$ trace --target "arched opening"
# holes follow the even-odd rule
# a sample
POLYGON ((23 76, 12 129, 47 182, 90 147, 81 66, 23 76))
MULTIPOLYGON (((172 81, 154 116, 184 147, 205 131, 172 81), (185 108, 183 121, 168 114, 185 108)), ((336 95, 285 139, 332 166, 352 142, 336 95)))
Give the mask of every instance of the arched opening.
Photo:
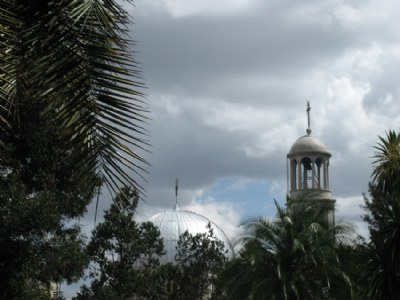
POLYGON ((314 178, 314 183, 316 188, 321 189, 321 183, 324 182, 323 176, 324 178, 324 173, 322 169, 323 165, 323 161, 322 158, 317 158, 315 162, 316 170, 314 178))
POLYGON ((310 158, 306 157, 301 160, 301 174, 302 178, 301 182, 302 186, 302 189, 311 189, 313 185, 312 186, 313 177, 312 166, 312 162, 310 158))
POLYGON ((324 170, 324 188, 328 190, 329 190, 329 160, 327 160, 324 164, 325 169, 324 170))
POLYGON ((292 159, 290 163, 291 163, 290 179, 291 185, 291 187, 290 185, 292 191, 295 190, 297 190, 299 188, 297 182, 297 163, 296 159, 292 159))

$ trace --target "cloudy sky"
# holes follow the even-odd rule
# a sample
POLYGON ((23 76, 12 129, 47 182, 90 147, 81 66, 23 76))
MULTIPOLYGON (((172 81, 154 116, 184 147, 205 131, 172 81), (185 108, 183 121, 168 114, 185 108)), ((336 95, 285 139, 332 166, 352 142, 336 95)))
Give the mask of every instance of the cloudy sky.
POLYGON ((362 192, 366 192, 372 168, 373 147, 379 135, 384 135, 388 129, 400 129, 400 91, 398 83, 400 59, 399 2, 388 0, 353 1, 339 0, 267 0, 138 0, 129 9, 136 22, 131 29, 132 36, 137 42, 137 58, 141 63, 152 120, 148 127, 151 133, 152 154, 147 156, 152 165, 145 186, 148 192, 147 202, 141 204, 140 214, 143 219, 173 206, 175 177, 179 178, 180 185, 179 202, 181 207, 203 214, 217 223, 231 234, 237 224, 252 216, 266 215, 274 216, 273 198, 284 204, 286 189, 286 155, 295 140, 304 134, 307 126, 306 101, 311 103, 311 124, 313 135, 322 139, 332 153, 330 173, 332 194, 337 201, 337 215, 358 224, 360 233, 366 232, 360 221, 362 192))
MULTIPOLYGON (((337 201, 337 216, 355 222, 361 234, 366 234, 366 229, 360 220, 362 199, 362 192, 366 192, 372 168, 373 147, 379 135, 385 135, 385 131, 400 128, 400 90, 397 82, 400 77, 400 37, 398 13, 400 9, 400 2, 388 0, 353 1, 339 0, 217 0, 137 0, 128 9, 135 22, 130 29, 136 43, 137 59, 141 64, 152 121, 148 125, 151 134, 152 154, 146 156, 152 165, 147 176, 147 200, 141 204, 138 218, 144 220, 156 213, 173 207, 175 178, 180 182, 179 202, 181 207, 207 216, 232 235, 237 225, 253 216, 273 216, 275 212, 273 198, 284 204, 286 191, 286 155, 295 140, 304 135, 307 125, 306 102, 310 100, 312 134, 324 141, 331 153, 330 174, 332 195, 337 201)), ((100 210, 108 205, 104 200, 100 210)))
MULTIPOLYGON (((179 203, 181 207, 205 215, 222 227, 229 235, 233 235, 238 224, 253 216, 275 216, 273 198, 284 204, 286 191, 286 155, 295 140, 304 135, 307 126, 306 102, 310 100, 312 134, 324 141, 331 152, 330 173, 332 195, 337 201, 337 216, 356 223, 359 233, 367 235, 366 226, 360 221, 362 198, 362 192, 366 192, 372 168, 373 145, 389 129, 400 130, 400 89, 398 83, 400 76, 400 41, 399 20, 400 2, 393 0, 295 0, 135 0, 135 7, 127 7, 135 22, 131 29, 132 36, 137 42, 137 58, 141 63, 152 120, 148 125, 151 134, 152 154, 145 157, 152 163, 147 176, 147 201, 141 203, 138 218, 144 221, 157 212, 173 208, 175 177, 180 181, 179 203)), ((109 200, 105 194, 99 210, 108 207, 109 200)), ((92 207, 88 214, 94 215, 92 207)))

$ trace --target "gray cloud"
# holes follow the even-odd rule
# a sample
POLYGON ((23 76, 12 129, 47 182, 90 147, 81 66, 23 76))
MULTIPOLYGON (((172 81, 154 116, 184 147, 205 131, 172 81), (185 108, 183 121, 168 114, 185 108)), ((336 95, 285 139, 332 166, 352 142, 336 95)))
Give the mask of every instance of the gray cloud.
MULTIPOLYGON (((306 76, 308 72, 317 66, 330 61, 341 52, 355 44, 358 39, 357 32, 347 31, 329 24, 320 24, 320 15, 312 15, 319 12, 310 12, 308 17, 306 13, 295 15, 300 4, 288 6, 278 5, 274 7, 261 5, 259 9, 251 14, 220 18, 209 16, 174 18, 166 14, 156 18, 149 18, 149 14, 137 16, 136 34, 134 38, 140 41, 139 46, 147 80, 151 88, 164 92, 179 92, 185 95, 223 95, 228 89, 220 90, 229 85, 231 78, 243 79, 255 77, 265 78, 266 82, 277 79, 281 81, 290 80, 299 76, 306 76)), ((243 96, 247 93, 246 85, 242 85, 243 96)), ((322 17, 328 18, 327 12, 322 11, 322 17)))
MULTIPOLYGON (((313 134, 323 140, 332 152, 331 167, 331 183, 333 195, 356 203, 355 197, 366 191, 372 168, 373 144, 386 130, 397 127, 400 120, 397 83, 398 73, 396 66, 400 59, 396 9, 399 5, 394 1, 328 1, 253 1, 233 4, 225 11, 222 4, 215 10, 205 2, 197 9, 188 9, 188 2, 164 0, 139 1, 132 13, 136 21, 132 28, 132 37, 139 42, 136 48, 138 60, 142 62, 143 75, 149 88, 147 92, 153 120, 149 125, 153 154, 146 156, 153 166, 149 170, 147 189, 147 201, 142 212, 147 215, 153 206, 159 209, 171 207, 174 200, 173 187, 176 176, 182 181, 181 202, 188 205, 197 199, 197 193, 204 192, 221 179, 238 176, 250 180, 273 181, 279 191, 286 187, 286 154, 297 138, 304 134, 306 125, 305 102, 311 99, 313 134)), ((193 6, 201 3, 192 1, 193 6)))
POLYGON ((254 132, 252 137, 245 133, 235 131, 231 132, 221 128, 211 127, 204 123, 202 118, 204 111, 198 111, 200 108, 178 104, 180 112, 174 115, 160 109, 161 111, 156 110, 152 125, 154 154, 149 158, 152 162, 151 175, 152 183, 164 187, 169 186, 172 178, 179 177, 185 180, 187 188, 203 187, 210 184, 218 178, 231 175, 253 177, 276 176, 275 169, 281 169, 285 167, 285 157, 282 153, 276 152, 264 157, 249 157, 242 148, 247 145, 255 143, 258 133, 254 132))
POLYGON ((333 153, 331 175, 336 194, 344 197, 356 195, 366 190, 371 168, 372 147, 377 137, 396 122, 397 105, 396 72, 395 66, 397 61, 395 33, 381 23, 393 24, 394 16, 390 9, 391 2, 385 8, 376 1, 361 2, 321 1, 254 1, 254 5, 242 13, 221 16, 205 13, 176 16, 160 5, 138 7, 133 35, 139 42, 139 59, 143 62, 144 74, 149 86, 149 100, 154 120, 151 124, 153 155, 148 158, 152 163, 149 189, 166 188, 174 177, 185 178, 187 189, 205 188, 222 177, 236 176, 271 180, 278 177, 284 186, 286 153, 296 138, 304 134, 305 122, 304 106, 306 100, 311 100, 313 107, 313 123, 315 135, 323 139, 333 153), (378 47, 382 53, 374 54, 373 47, 378 47), (393 119, 387 119, 388 107, 393 119), (392 101, 385 95, 392 95, 392 101))

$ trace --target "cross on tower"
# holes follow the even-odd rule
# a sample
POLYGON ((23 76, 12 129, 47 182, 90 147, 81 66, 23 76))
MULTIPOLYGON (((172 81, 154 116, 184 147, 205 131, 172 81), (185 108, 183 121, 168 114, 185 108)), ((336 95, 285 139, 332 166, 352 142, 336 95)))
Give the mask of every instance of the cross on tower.
POLYGON ((308 127, 306 131, 309 136, 311 133, 310 118, 310 109, 311 111, 310 103, 311 102, 307 101, 307 107, 306 112, 307 110, 308 123, 308 127))
POLYGON ((179 209, 178 202, 178 178, 176 178, 175 191, 176 200, 175 198, 176 201, 175 204, 175 209, 179 209))

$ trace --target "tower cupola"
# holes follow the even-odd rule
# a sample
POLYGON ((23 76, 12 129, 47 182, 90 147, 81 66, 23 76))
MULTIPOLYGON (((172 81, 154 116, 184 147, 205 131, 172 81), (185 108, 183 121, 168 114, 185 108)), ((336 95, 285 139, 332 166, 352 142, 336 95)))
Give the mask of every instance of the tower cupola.
POLYGON ((330 197, 329 180, 329 159, 331 156, 323 142, 312 136, 310 131, 310 133, 298 139, 291 148, 287 156, 289 160, 289 196, 293 199, 297 199, 301 197, 304 192, 311 192, 312 190, 314 196, 330 197))

